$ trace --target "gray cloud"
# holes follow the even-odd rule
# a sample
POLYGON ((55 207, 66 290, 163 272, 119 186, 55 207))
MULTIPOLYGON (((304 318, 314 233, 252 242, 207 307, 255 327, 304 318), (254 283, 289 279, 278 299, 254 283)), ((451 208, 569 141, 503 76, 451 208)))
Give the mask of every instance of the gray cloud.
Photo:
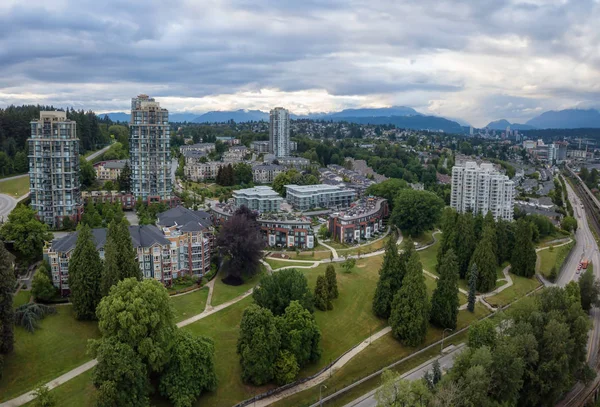
POLYGON ((595 84, 600 82, 600 29, 596 26, 600 16, 600 5, 594 0, 482 0, 470 2, 445 0, 375 1, 281 1, 271 0, 153 1, 139 2, 67 0, 62 4, 37 4, 0 7, 0 103, 70 103, 100 110, 127 109, 127 99, 141 91, 160 97, 181 98, 176 109, 186 109, 197 105, 210 110, 209 99, 218 108, 225 95, 241 95, 238 105, 256 108, 256 99, 270 103, 261 97, 248 97, 246 93, 272 89, 280 90, 276 95, 323 90, 330 96, 320 104, 318 100, 298 100, 297 104, 318 111, 345 104, 362 102, 373 105, 405 102, 437 114, 460 117, 477 122, 500 118, 527 119, 540 109, 599 104, 600 93, 595 84), (193 98, 195 104, 186 106, 187 98, 193 98))

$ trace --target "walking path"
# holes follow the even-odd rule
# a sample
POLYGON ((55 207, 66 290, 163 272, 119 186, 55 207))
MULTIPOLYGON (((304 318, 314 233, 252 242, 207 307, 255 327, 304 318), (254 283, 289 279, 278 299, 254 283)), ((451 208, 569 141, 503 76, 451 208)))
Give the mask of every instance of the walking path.
POLYGON ((333 259, 339 259, 339 254, 338 256, 337 250, 323 242, 324 241, 318 240, 319 244, 327 248, 331 251, 333 255, 333 259))

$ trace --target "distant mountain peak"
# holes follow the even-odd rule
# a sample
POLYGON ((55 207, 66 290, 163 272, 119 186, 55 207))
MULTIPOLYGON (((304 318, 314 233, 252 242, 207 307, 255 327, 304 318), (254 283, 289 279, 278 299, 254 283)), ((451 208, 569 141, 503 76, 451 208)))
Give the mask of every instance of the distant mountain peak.
POLYGON ((600 112, 595 109, 579 109, 575 108, 556 111, 548 111, 543 113, 538 116, 533 118, 526 123, 540 129, 555 128, 563 128, 567 129, 576 128, 600 128, 600 112))

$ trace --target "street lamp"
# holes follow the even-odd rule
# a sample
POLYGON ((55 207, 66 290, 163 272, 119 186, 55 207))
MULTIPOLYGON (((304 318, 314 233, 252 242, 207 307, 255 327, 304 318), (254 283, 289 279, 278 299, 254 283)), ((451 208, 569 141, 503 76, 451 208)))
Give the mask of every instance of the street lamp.
POLYGON ((443 351, 443 346, 444 342, 445 332, 448 331, 452 332, 454 330, 450 328, 445 328, 443 332, 443 335, 441 345, 440 353, 444 352, 443 351))
POLYGON ((322 402, 322 390, 323 388, 327 389, 327 386, 325 385, 321 385, 320 388, 320 393, 319 391, 320 395, 319 400, 320 407, 322 407, 323 403, 322 402))

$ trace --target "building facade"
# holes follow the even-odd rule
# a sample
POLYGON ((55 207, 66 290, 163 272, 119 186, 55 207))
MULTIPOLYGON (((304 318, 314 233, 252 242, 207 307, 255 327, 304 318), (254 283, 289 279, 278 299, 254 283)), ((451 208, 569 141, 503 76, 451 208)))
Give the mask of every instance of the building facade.
POLYGON ((126 160, 111 160, 109 161, 104 161, 94 164, 94 168, 96 173, 96 179, 102 181, 116 181, 120 175, 122 170, 125 166, 127 162, 126 160))
POLYGON ((170 156, 170 129, 167 109, 161 108, 159 103, 146 95, 140 95, 132 100, 131 106, 130 133, 129 141, 130 147, 131 175, 131 190, 136 198, 148 203, 161 201, 169 199, 172 194, 171 161, 170 156))
POLYGON ((223 161, 229 162, 234 161, 239 161, 243 160, 248 153, 249 151, 247 147, 243 146, 233 146, 227 151, 223 154, 223 161))
POLYGON ((314 185, 286 185, 286 200, 296 209, 302 211, 318 208, 344 208, 349 207, 352 202, 356 199, 356 191, 351 189, 333 185, 322 184, 314 185))
POLYGON ((345 211, 330 214, 328 224, 331 235, 334 240, 344 243, 350 243, 357 242, 363 239, 370 239, 375 235, 383 231, 384 227, 383 222, 389 213, 387 202, 385 199, 373 197, 366 197, 355 203, 352 207, 345 211))
POLYGON ((480 213, 484 215, 491 211, 495 219, 513 220, 514 202, 514 183, 506 176, 497 171, 491 163, 478 164, 472 161, 468 161, 454 166, 452 170, 451 203, 451 207, 462 213, 470 211, 476 214, 480 213))
POLYGON ((253 181, 259 184, 272 183, 277 175, 278 175, 286 170, 283 166, 272 164, 260 164, 252 166, 253 176, 253 181))
POLYGON ((29 154, 29 170, 31 207, 37 214, 40 220, 52 227, 59 228, 66 217, 75 222, 78 221, 82 213, 82 206, 79 173, 79 141, 76 130, 76 122, 67 119, 65 112, 57 111, 41 111, 40 119, 31 121, 31 136, 28 140, 29 154))
POLYGON ((276 158, 289 156, 290 152, 290 118, 289 111, 281 107, 276 107, 270 111, 269 141, 270 151, 276 158))
POLYGON ((269 153, 270 151, 270 142, 268 141, 252 141, 250 145, 252 150, 257 153, 259 154, 264 153, 269 153))
MULTIPOLYGON (((156 279, 167 286, 171 286, 173 279, 187 275, 199 277, 210 271, 210 258, 213 240, 212 221, 208 213, 183 209, 192 213, 178 212, 178 207, 158 215, 158 223, 160 227, 152 225, 130 226, 129 231, 131 239, 143 277, 156 279)), ((74 232, 55 240, 44 249, 44 257, 50 265, 53 285, 59 289, 62 295, 68 295, 70 291, 68 283, 68 270, 69 260, 75 248, 78 232, 74 232)), ((93 239, 101 258, 104 259, 104 247, 106 243, 107 228, 92 229, 93 239)))
POLYGON ((256 186, 258 187, 244 189, 233 191, 234 204, 236 208, 243 206, 261 213, 270 212, 278 212, 283 201, 282 197, 270 187, 266 186, 256 186))

